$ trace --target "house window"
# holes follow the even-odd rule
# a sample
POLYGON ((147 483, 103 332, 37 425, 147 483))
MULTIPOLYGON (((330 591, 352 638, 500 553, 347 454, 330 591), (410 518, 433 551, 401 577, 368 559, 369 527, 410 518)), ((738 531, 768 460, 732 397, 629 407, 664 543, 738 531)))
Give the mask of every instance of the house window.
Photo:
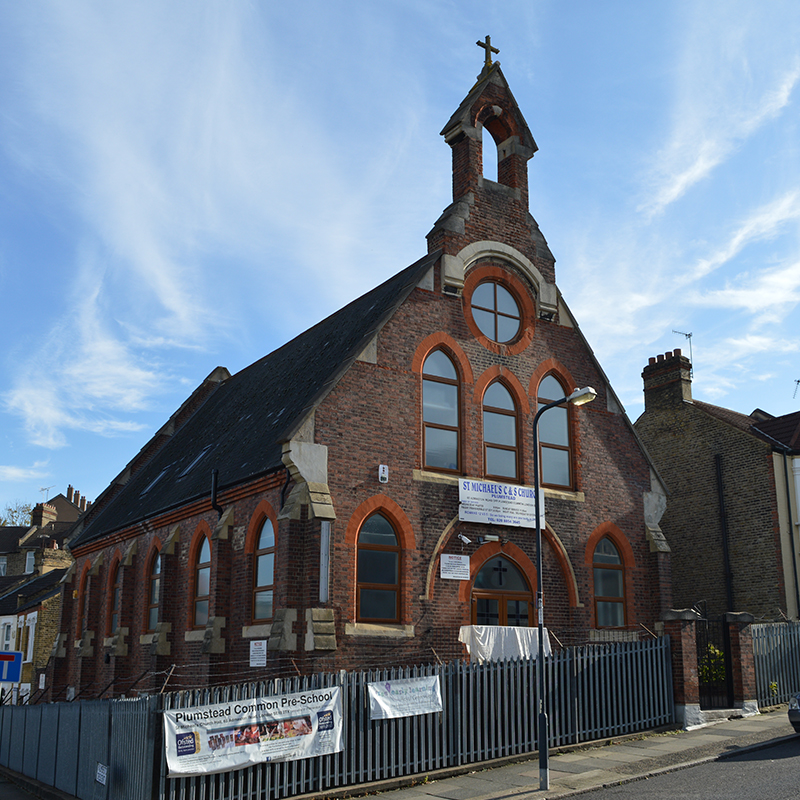
POLYGON ((107 606, 109 610, 109 615, 107 633, 108 636, 113 636, 119 626, 120 601, 121 589, 121 579, 119 563, 117 561, 114 565, 112 574, 109 581, 109 585, 107 606))
POLYGON ((527 627, 533 622, 532 605, 532 592, 524 575, 514 563, 502 556, 496 556, 487 561, 476 576, 472 593, 472 622, 476 625, 491 625, 527 627))
POLYGON ((270 621, 273 616, 274 580, 275 538, 272 521, 267 516, 262 523, 254 553, 253 608, 253 621, 270 621))
POLYGON ((514 339, 519 333, 521 324, 521 316, 518 302, 510 291, 500 284, 493 281, 484 281, 476 287, 471 296, 471 310, 474 321, 478 328, 488 339, 500 343, 508 342, 514 339))
POLYGON ((359 533, 357 549, 357 613, 359 621, 374 622, 398 622, 400 617, 399 602, 400 546, 393 526, 382 514, 376 513, 369 517, 363 524, 359 533))
POLYGON ((161 574, 162 568, 161 555, 157 552, 154 556, 149 574, 149 584, 147 614, 147 632, 155 632, 159 617, 159 612, 161 593, 161 574))
POLYGON ((30 574, 34 572, 35 564, 35 552, 31 550, 26 552, 26 560, 25 573, 30 574))
POLYGON ((625 626, 624 579, 624 567, 617 548, 609 538, 605 537, 598 544, 594 552, 593 560, 595 612, 596 624, 598 628, 621 628, 625 626))
POLYGON ((5 651, 9 651, 13 649, 13 625, 10 623, 4 623, 2 631, 2 649, 5 651))
MULTIPOLYGON (((572 484, 571 469, 571 455, 568 418, 569 411, 565 404, 547 410, 540 418, 538 426, 540 450, 541 478, 543 485, 571 488, 572 484)), ((557 379, 552 375, 548 375, 540 383, 538 393, 538 408, 562 398, 568 394, 557 379)))
POLYGON ((202 543, 197 556, 195 566, 195 583, 193 624, 195 628, 202 627, 208 622, 209 614, 211 567, 211 550, 208 538, 203 534, 202 543))
POLYGON ((27 663, 33 661, 34 656, 35 636, 35 632, 37 620, 37 614, 31 614, 26 620, 25 626, 26 632, 25 655, 24 659, 27 663))
POLYGON ((506 479, 518 479, 517 413, 514 401, 508 389, 501 382, 494 382, 486 390, 483 400, 483 416, 485 463, 485 476, 506 479))
POLYGON ((424 466, 429 469, 458 471, 460 462, 459 400, 458 376, 454 365, 450 358, 441 350, 434 350, 426 359, 423 366, 423 434, 424 466))
POLYGON ((6 576, 7 572, 7 556, 0 556, 0 577, 6 576))

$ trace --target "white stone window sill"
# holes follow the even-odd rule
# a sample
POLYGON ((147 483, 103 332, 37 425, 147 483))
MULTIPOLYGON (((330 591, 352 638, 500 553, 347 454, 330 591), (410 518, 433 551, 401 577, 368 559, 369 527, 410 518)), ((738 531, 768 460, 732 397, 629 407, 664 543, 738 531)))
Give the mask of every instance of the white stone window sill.
POLYGON ((269 638, 271 632, 272 624, 270 623, 266 623, 262 624, 259 624, 242 627, 242 637, 247 638, 262 639, 269 638))
POLYGON ((556 499, 578 502, 585 502, 585 494, 586 493, 566 490, 561 490, 544 487, 543 486, 544 496, 556 499))

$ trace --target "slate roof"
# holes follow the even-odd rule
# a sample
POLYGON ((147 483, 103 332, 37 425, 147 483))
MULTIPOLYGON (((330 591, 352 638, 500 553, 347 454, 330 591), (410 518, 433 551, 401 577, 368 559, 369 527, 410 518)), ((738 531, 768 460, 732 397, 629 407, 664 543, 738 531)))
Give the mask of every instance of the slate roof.
POLYGON ((129 479, 126 485, 88 520, 85 527, 69 545, 72 550, 135 523, 210 495, 211 469, 219 469, 219 489, 242 483, 284 467, 281 458, 282 443, 291 438, 307 416, 327 395, 440 256, 439 251, 426 256, 265 357, 220 383, 152 459, 129 479))
POLYGON ((694 400, 693 404, 715 417, 774 446, 779 445, 790 448, 793 452, 800 452, 800 412, 795 412, 778 417, 770 417, 764 420, 765 413, 758 410, 751 415, 747 415, 700 401, 694 400))
POLYGON ((30 526, 0 526, 0 553, 4 554, 18 552, 19 550, 19 541, 22 536, 30 530, 30 526))
POLYGON ((67 569, 56 569, 41 575, 36 575, 23 583, 6 589, 0 597, 0 615, 9 615, 21 610, 33 607, 47 597, 55 596, 60 590, 60 582, 67 569), (20 594, 25 600, 18 606, 20 594))

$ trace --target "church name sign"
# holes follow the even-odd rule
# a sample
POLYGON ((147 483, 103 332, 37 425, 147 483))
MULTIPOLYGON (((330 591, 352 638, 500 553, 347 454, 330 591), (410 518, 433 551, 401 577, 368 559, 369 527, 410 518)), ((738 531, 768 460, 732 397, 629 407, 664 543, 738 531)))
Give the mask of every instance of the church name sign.
MULTIPOLYGON (((512 484, 505 484, 475 479, 465 478, 459 480, 459 521, 518 527, 535 527, 536 501, 536 493, 534 487, 512 484)), ((544 514, 542 509, 540 525, 544 526, 544 514)))

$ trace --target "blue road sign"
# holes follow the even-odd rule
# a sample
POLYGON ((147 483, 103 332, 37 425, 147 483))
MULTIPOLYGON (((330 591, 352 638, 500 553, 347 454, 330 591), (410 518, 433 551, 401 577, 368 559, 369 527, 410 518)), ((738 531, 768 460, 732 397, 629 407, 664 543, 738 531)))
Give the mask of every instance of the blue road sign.
POLYGON ((15 683, 20 682, 22 669, 23 657, 23 653, 18 651, 0 651, 0 682, 11 682, 15 683))

